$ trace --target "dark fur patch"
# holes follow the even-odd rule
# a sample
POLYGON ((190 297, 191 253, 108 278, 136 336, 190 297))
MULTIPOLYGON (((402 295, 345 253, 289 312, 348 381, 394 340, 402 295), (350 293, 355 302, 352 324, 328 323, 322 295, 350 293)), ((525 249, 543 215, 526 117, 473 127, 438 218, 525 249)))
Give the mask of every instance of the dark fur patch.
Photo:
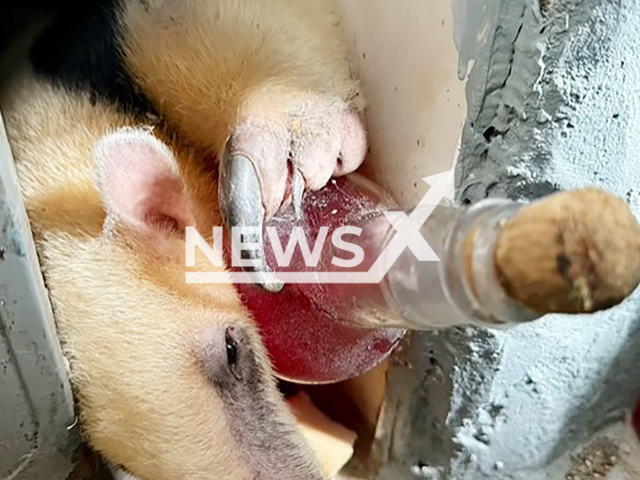
POLYGON ((309 452, 303 448, 294 426, 288 424, 281 419, 273 399, 273 392, 268 391, 271 387, 267 371, 258 361, 250 336, 241 327, 228 327, 223 335, 217 334, 207 346, 203 359, 205 373, 222 399, 228 426, 237 444, 257 478, 268 480, 322 480, 322 476, 315 465, 309 452))
POLYGON ((37 74, 70 89, 88 90, 99 97, 138 114, 143 114, 153 111, 145 96, 138 92, 131 77, 124 67, 117 37, 118 33, 118 10, 123 0, 91 0, 64 10, 53 24, 37 39, 32 50, 30 59, 37 74))

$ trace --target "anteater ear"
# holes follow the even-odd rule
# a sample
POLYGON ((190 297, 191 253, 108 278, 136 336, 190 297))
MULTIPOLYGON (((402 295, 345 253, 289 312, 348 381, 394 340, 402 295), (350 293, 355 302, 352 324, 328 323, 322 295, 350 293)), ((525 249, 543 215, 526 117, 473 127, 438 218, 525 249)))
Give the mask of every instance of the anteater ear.
POLYGON ((179 167, 171 150, 153 135, 149 129, 126 127, 106 135, 97 142, 93 151, 96 185, 107 212, 107 221, 126 224, 131 229, 145 233, 167 234, 171 231, 183 231, 188 226, 193 226, 193 219, 179 167))

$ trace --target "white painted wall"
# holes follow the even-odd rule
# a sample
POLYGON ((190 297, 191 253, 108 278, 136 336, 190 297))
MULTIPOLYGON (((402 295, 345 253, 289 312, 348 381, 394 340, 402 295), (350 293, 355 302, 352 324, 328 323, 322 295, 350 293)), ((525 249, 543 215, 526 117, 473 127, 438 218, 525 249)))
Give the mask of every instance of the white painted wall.
POLYGON ((466 114, 465 83, 458 78, 458 55, 454 41, 452 4, 450 0, 341 0, 343 24, 355 71, 361 79, 364 92, 368 100, 367 117, 372 152, 367 160, 365 172, 389 191, 402 206, 415 206, 428 188, 421 178, 451 169, 457 154, 458 144, 466 114))

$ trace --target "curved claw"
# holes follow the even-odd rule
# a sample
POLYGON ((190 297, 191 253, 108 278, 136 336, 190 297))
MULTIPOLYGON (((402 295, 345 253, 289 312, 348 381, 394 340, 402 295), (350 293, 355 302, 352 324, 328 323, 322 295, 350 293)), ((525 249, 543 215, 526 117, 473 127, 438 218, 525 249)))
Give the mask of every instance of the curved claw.
MULTIPOLYGON (((260 182, 254 164, 247 156, 240 153, 231 154, 226 150, 221 162, 219 188, 219 205, 223 221, 227 228, 232 231, 233 227, 257 227, 258 231, 262 232, 265 214, 262 199, 260 182)), ((261 234, 242 234, 244 243, 253 243, 257 248, 253 250, 244 250, 245 256, 242 267, 245 272, 252 273, 257 279, 255 283, 261 286, 265 291, 275 293, 280 291, 285 286, 277 278, 266 263, 265 259, 263 238, 261 234)))
POLYGON ((305 185, 305 181, 303 176, 301 172, 296 169, 293 174, 292 189, 292 201, 295 215, 296 219, 300 220, 302 216, 302 204, 304 192, 305 185))

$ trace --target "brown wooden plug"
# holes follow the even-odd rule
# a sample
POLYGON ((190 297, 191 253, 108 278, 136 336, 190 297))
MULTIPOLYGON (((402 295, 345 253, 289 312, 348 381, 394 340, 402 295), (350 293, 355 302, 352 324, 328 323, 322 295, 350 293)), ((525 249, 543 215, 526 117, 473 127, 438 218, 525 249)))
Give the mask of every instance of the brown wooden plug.
POLYGON ((623 301, 640 284, 640 226, 626 202, 595 187, 553 194, 523 207, 509 220, 502 225, 495 251, 495 264, 498 278, 504 289, 513 299, 539 314, 554 313, 587 313, 609 308, 623 301))

